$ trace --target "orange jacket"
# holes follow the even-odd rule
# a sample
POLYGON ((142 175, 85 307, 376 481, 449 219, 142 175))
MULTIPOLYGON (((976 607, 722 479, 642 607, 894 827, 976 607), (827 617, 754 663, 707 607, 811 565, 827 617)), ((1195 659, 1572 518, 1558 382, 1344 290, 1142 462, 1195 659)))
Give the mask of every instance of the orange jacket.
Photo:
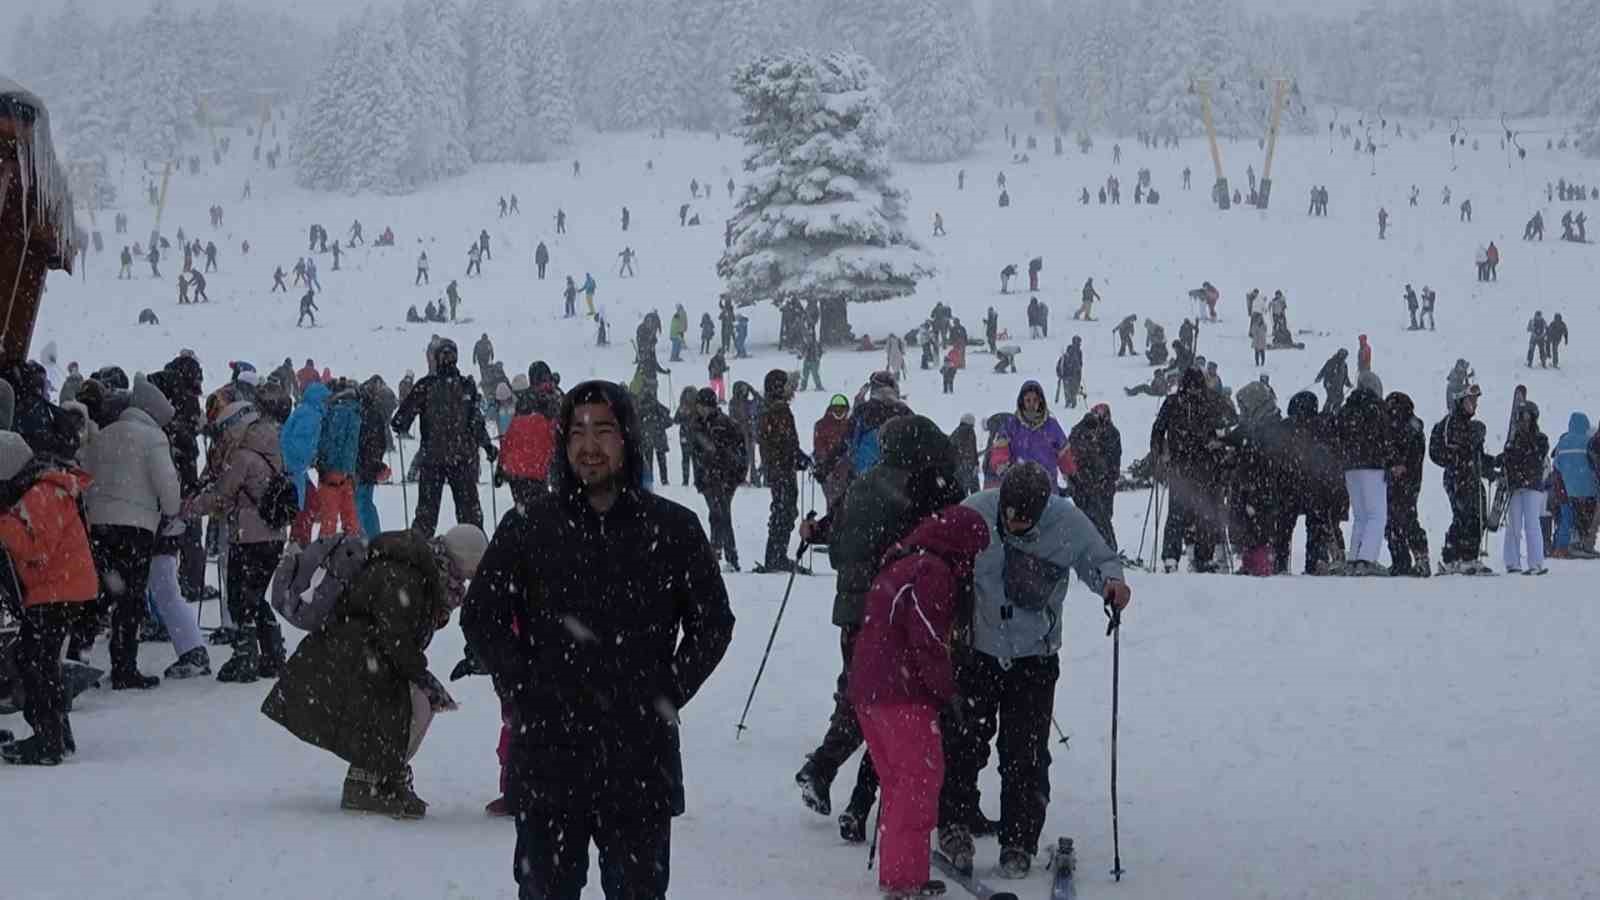
POLYGON ((515 416, 501 441, 499 464, 501 470, 509 477, 542 481, 548 480, 550 464, 555 450, 555 423, 545 416, 536 413, 515 416))
POLYGON ((0 514, 0 542, 10 556, 21 588, 24 607, 53 603, 84 603, 97 597, 99 585, 86 530, 78 506, 80 497, 92 481, 88 474, 77 470, 52 470, 43 474, 11 508, 0 514))

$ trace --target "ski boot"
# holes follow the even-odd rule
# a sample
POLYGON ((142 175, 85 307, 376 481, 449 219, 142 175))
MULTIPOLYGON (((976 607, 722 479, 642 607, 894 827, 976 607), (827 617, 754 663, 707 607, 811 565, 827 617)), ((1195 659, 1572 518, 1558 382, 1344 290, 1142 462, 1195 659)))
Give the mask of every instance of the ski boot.
POLYGON ((22 740, 0 745, 0 758, 10 765, 53 766, 59 765, 66 755, 60 746, 50 746, 39 734, 22 740))
POLYGON ((944 896, 947 892, 947 887, 944 882, 936 879, 931 879, 919 887, 910 889, 893 889, 885 890, 883 894, 884 900, 914 900, 914 898, 920 898, 944 896))
POLYGON ((972 872, 975 854, 975 847, 970 830, 964 825, 956 824, 939 828, 938 834, 938 850, 950 860, 955 869, 968 875, 972 872))
POLYGON ((1020 848, 1010 847, 1002 849, 997 870, 1000 877, 1011 880, 1026 878, 1030 874, 1032 858, 1030 854, 1020 848))
POLYGON ((427 804, 415 795, 411 782, 411 770, 409 766, 392 776, 383 776, 351 766, 345 779, 340 807, 348 811, 382 814, 397 819, 420 819, 425 816, 427 804))
POLYGON ((859 785, 853 792, 846 809, 838 818, 841 838, 848 843, 859 844, 866 841, 866 830, 875 797, 873 792, 863 790, 859 785))
POLYGON ((831 804, 830 793, 831 781, 823 778, 814 761, 808 757, 808 761, 796 775, 794 780, 800 788, 804 805, 820 815, 826 816, 831 814, 831 804))
POLYGON ((273 679, 278 678, 286 662, 286 654, 283 636, 280 627, 275 622, 262 626, 258 626, 260 656, 257 665, 257 673, 260 678, 273 679))
POLYGON ((195 647, 178 658, 178 660, 164 671, 163 677, 168 680, 182 680, 194 677, 211 674, 211 670, 208 653, 205 647, 195 647))
POLYGON ((251 684, 258 679, 259 650, 255 625, 241 627, 237 629, 233 655, 218 671, 217 680, 223 683, 251 684))

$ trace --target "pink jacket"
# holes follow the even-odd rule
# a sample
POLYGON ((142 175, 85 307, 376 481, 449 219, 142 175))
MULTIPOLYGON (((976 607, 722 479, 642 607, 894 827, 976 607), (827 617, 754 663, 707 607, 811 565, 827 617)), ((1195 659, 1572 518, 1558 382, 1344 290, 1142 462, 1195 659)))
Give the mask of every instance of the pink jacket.
POLYGON ((980 514, 963 506, 950 506, 922 520, 905 539, 890 550, 865 602, 864 618, 850 664, 847 696, 853 704, 928 704, 938 707, 946 704, 957 694, 948 644, 963 583, 971 580, 974 557, 989 544, 989 529, 980 514))

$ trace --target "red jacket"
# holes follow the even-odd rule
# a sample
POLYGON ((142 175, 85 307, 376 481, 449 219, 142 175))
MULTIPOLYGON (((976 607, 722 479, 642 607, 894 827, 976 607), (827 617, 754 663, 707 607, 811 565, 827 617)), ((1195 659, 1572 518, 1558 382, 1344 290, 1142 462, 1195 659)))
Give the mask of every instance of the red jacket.
POLYGON ((956 504, 922 520, 907 538, 890 550, 865 602, 863 621, 850 664, 847 694, 853 704, 926 704, 941 708, 957 694, 950 656, 949 641, 963 584, 971 580, 974 557, 989 544, 989 530, 980 513, 956 504))
POLYGON ((504 474, 513 478, 547 481, 551 462, 556 447, 555 422, 543 415, 535 413, 515 415, 501 442, 499 465, 504 474))
POLYGON ((0 542, 9 555, 22 590, 23 607, 54 603, 85 603, 97 597, 99 584, 85 526, 79 510, 79 499, 93 479, 88 474, 77 470, 55 470, 45 472, 12 507, 0 515, 0 542))
POLYGON ((813 450, 812 459, 818 461, 825 460, 847 435, 849 431, 850 416, 847 414, 841 418, 827 412, 815 423, 813 433, 813 450))
POLYGON ((299 390, 303 393, 306 388, 312 383, 321 381, 320 375, 317 370, 309 366, 305 366, 296 372, 299 390))

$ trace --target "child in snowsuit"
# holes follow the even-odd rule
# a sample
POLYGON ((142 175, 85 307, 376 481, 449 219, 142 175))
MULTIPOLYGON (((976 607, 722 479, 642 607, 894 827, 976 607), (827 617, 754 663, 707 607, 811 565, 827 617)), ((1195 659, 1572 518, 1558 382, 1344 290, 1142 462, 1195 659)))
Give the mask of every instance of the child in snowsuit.
MULTIPOLYGON (((963 583, 971 581, 974 557, 989 545, 988 529, 981 514, 962 506, 950 506, 923 519, 907 538, 890 550, 866 600, 863 620, 849 667, 848 691, 883 787, 878 834, 882 856, 878 884, 888 897, 943 894, 943 884, 929 880, 930 833, 936 824, 944 766, 939 713, 957 695, 950 643, 963 583)), ((936 481, 937 476, 931 472, 914 474, 906 490, 914 497, 931 489, 918 489, 919 480, 936 481)))

